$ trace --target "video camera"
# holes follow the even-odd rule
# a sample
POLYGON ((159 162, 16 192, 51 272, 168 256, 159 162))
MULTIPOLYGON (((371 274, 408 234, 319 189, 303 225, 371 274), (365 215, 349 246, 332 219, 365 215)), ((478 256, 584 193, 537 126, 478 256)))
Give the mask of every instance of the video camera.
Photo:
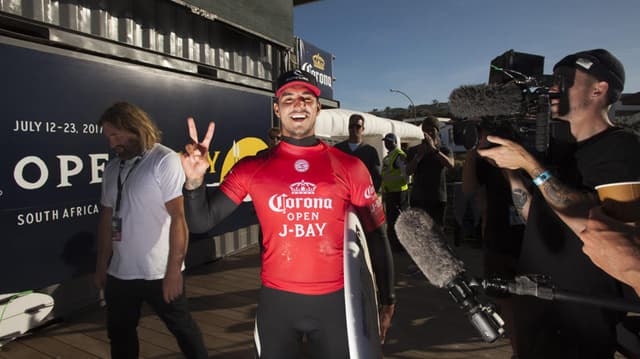
POLYGON ((568 124, 563 121, 556 121, 551 118, 551 99, 560 97, 564 89, 560 88, 560 93, 549 93, 554 80, 552 75, 543 75, 544 57, 536 55, 518 53, 510 50, 491 61, 489 84, 463 86, 452 91, 449 100, 450 109, 453 116, 454 142, 459 145, 463 145, 466 149, 491 147, 491 144, 484 140, 485 135, 493 135, 509 139, 520 144, 537 157, 545 157, 552 138, 564 138, 568 133, 568 124))

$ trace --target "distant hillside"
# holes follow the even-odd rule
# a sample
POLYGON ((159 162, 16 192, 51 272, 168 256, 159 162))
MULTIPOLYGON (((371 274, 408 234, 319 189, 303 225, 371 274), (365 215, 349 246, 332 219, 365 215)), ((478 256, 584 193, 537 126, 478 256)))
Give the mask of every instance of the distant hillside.
MULTIPOLYGON (((435 101, 431 104, 416 105, 416 117, 424 117, 430 115, 441 117, 449 117, 449 110, 448 103, 442 103, 435 101)), ((401 120, 415 117, 412 108, 393 108, 387 107, 381 110, 376 108, 369 112, 369 113, 376 116, 397 120, 401 120)))

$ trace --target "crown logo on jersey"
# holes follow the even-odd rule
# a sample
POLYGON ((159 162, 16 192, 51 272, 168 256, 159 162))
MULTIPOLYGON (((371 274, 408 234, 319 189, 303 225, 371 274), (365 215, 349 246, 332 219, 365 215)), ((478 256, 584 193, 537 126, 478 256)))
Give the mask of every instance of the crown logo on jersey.
POLYGON ((319 53, 316 54, 312 56, 313 65, 317 68, 324 71, 325 69, 325 61, 319 53))
POLYGON ((315 194, 315 191, 317 186, 315 184, 306 182, 303 179, 302 181, 294 183, 289 186, 292 195, 293 194, 315 194))

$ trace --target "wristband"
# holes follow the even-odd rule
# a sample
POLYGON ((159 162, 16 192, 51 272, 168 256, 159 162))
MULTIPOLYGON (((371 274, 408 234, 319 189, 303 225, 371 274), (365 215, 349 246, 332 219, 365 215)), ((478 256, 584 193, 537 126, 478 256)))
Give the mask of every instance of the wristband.
POLYGON ((546 170, 545 170, 536 177, 533 179, 533 183, 537 186, 540 186, 549 180, 552 176, 550 172, 546 170))

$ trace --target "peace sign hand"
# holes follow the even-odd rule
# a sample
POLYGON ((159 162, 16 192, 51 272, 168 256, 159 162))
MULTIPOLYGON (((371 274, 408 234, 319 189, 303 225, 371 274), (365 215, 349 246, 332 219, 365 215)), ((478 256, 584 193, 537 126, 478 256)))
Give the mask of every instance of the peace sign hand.
POLYGON ((193 118, 189 117, 187 120, 188 124, 189 136, 192 142, 184 146, 186 147, 181 159, 182 166, 186 177, 185 188, 188 190, 192 190, 198 188, 204 180, 204 176, 210 165, 209 164, 207 157, 209 146, 213 137, 215 124, 210 121, 206 134, 201 142, 198 141, 197 129, 193 118))

